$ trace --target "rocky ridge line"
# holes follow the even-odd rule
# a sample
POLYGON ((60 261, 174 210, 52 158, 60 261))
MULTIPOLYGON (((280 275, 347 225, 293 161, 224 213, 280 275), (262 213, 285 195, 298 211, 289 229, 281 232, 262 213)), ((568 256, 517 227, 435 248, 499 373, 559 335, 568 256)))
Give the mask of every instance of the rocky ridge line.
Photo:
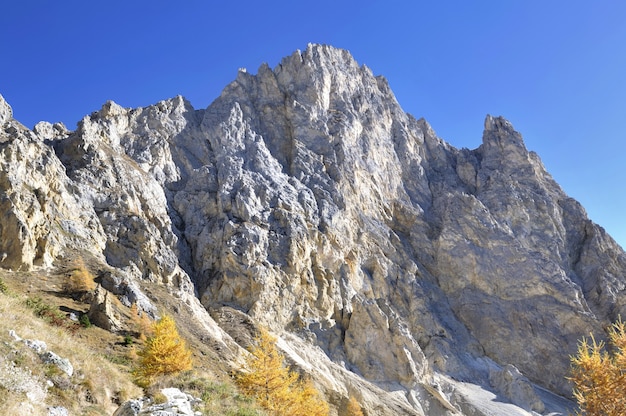
POLYGON ((165 285, 194 307, 215 338, 232 343, 233 328, 220 320, 232 309, 283 334, 283 347, 298 365, 313 373, 327 394, 347 394, 358 378, 372 384, 360 384, 361 401, 380 414, 448 414, 450 406, 465 414, 486 414, 487 404, 467 397, 479 397, 466 383, 499 393, 516 405, 513 415, 550 411, 556 401, 546 390, 563 396, 571 393, 565 377, 577 339, 590 332, 601 335, 603 326, 624 312, 625 253, 603 230, 588 219, 583 208, 561 190, 510 123, 502 118, 487 116, 481 146, 473 150, 455 148, 438 138, 428 123, 403 112, 385 80, 359 64, 346 51, 318 44, 283 59, 274 70, 263 64, 255 76, 243 71, 206 110, 196 110, 180 96, 146 108, 126 109, 112 102, 83 119, 72 133, 58 125, 39 124, 32 132, 13 120, 9 106, 0 98, 2 216, 0 251, 6 254, 1 266, 15 269, 50 265, 67 250, 87 250, 117 270, 116 287, 135 280, 165 285), (402 396, 373 394, 380 389, 403 392, 402 396), (213 317, 202 311, 194 294, 213 317))

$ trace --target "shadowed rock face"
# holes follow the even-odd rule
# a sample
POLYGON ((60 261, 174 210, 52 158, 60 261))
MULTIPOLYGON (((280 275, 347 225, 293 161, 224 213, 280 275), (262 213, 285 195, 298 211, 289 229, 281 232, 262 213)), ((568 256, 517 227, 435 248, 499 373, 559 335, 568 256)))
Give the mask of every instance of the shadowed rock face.
POLYGON ((591 332, 601 334, 603 326, 626 311, 623 294, 626 255, 603 229, 589 221, 582 206, 565 194, 545 170, 537 155, 527 150, 520 134, 503 118, 486 116, 482 145, 475 150, 457 149, 439 139, 427 123, 402 112, 385 79, 358 65, 346 50, 311 44, 305 51, 293 53, 272 70, 264 64, 254 76, 243 71, 206 110, 195 110, 181 96, 145 108, 125 109, 111 102, 82 120, 74 132, 44 123, 30 131, 12 119, 10 108, 0 96, 0 177, 1 201, 0 252, 7 253, 1 267, 26 268, 38 263, 49 265, 68 249, 88 250, 133 279, 145 279, 198 297, 205 307, 216 312, 227 305, 280 332, 285 330, 285 345, 299 345, 303 368, 315 349, 328 361, 310 368, 327 390, 346 394, 353 373, 381 388, 405 393, 402 405, 362 387, 362 401, 382 414, 442 414, 462 401, 463 391, 454 380, 471 382, 494 391, 524 410, 550 411, 533 392, 532 382, 559 394, 570 395, 565 378, 577 339, 591 332))

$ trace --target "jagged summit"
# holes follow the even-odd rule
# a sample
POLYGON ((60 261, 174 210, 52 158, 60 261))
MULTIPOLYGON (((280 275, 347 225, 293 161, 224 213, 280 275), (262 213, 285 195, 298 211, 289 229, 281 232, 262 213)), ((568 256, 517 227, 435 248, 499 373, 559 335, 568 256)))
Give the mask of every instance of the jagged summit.
POLYGON ((431 415, 460 414, 498 414, 567 413, 567 402, 556 401, 554 394, 571 395, 566 376, 578 338, 591 332, 600 335, 604 326, 626 311, 623 293, 626 255, 604 231, 588 219, 581 205, 567 196, 546 171, 537 155, 527 150, 521 136, 505 118, 486 116, 482 144, 475 150, 457 149, 437 137, 428 123, 404 113, 383 77, 376 77, 346 51, 323 45, 311 45, 285 58, 273 69, 263 64, 255 76, 242 70, 207 109, 196 110, 181 96, 142 108, 128 109, 111 102, 82 120, 74 133, 44 124, 34 130, 13 129, 10 107, 0 98, 0 178, 1 202, 0 252, 7 254, 0 266, 13 269, 52 267, 66 253, 87 252, 108 269, 106 288, 117 295, 141 299, 147 309, 150 303, 139 287, 168 287, 206 328, 201 336, 231 363, 247 325, 265 325, 281 336, 280 344, 292 361, 311 374, 328 398, 356 396, 370 413, 431 415))
POLYGON ((12 114, 12 109, 8 103, 7 103, 2 95, 0 95, 0 125, 5 123, 9 121, 12 117, 13 113, 12 114))

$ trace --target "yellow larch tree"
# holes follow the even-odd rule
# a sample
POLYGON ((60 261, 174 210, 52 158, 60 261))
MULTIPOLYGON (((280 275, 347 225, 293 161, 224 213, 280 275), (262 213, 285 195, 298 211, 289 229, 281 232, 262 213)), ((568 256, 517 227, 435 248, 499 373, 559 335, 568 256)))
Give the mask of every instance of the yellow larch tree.
POLYGON ((138 385, 145 387, 150 385, 157 376, 172 374, 191 369, 192 365, 191 351, 187 349, 185 341, 180 336, 177 330, 175 322, 170 315, 165 315, 153 325, 152 334, 146 341, 144 347, 138 354, 139 358, 139 362, 134 371, 135 379, 138 385))
POLYGON ((346 409, 346 415, 349 416, 363 416, 362 408, 361 407, 358 402, 355 398, 354 396, 350 396, 346 409))
POLYGON ((83 259, 79 257, 73 262, 66 281, 64 283, 63 288, 65 292, 74 295, 83 295, 86 293, 94 290, 96 286, 94 275, 88 269, 83 259))
POLYGON ((327 403, 320 399, 318 391, 309 379, 307 379, 298 381, 296 385, 292 386, 291 393, 291 401, 290 414, 294 416, 309 416, 314 415, 319 416, 324 415, 328 415, 329 411, 329 407, 327 403))
POLYGON ((142 341, 145 341, 149 336, 153 335, 154 325, 150 319, 145 311, 140 311, 138 306, 136 302, 131 305, 129 312, 130 316, 130 327, 132 331, 136 333, 138 338, 142 341))
POLYGON ((268 411, 271 415, 280 416, 286 415, 297 416, 321 416, 328 415, 328 404, 320 399, 318 392, 309 380, 301 380, 297 373, 289 370, 284 364, 284 356, 276 349, 276 339, 263 328, 255 341, 255 346, 250 350, 250 354, 246 359, 246 368, 235 376, 236 381, 243 393, 256 399, 257 403, 268 411))
POLYGON ((577 355, 571 357, 572 369, 570 380, 574 383, 574 395, 580 408, 579 415, 590 416, 621 416, 626 415, 626 325, 621 319, 612 325, 608 332, 610 353, 603 341, 597 342, 593 336, 589 339, 583 338, 578 347, 577 355))

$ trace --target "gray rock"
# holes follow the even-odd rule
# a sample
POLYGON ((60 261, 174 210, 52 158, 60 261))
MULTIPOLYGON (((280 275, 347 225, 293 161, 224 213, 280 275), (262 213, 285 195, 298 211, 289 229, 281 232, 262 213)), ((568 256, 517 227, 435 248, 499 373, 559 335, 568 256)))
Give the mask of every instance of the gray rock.
POLYGON ((113 416, 135 416, 139 415, 141 410, 143 406, 143 402, 140 400, 133 400, 135 399, 124 402, 113 414, 113 416))
POLYGON ((17 366, 14 362, 7 360, 3 357, 0 357, 0 387, 9 391, 24 394, 30 403, 42 403, 46 399, 47 393, 47 389, 39 378, 33 375, 30 370, 17 366))
POLYGON ((112 294, 101 286, 99 284, 95 290, 88 314, 89 319, 91 323, 102 328, 112 332, 116 332, 120 330, 124 327, 120 317, 120 313, 111 299, 112 294))
POLYGON ((103 274, 101 281, 102 288, 118 296, 118 297, 125 306, 129 307, 133 304, 136 304, 139 310, 146 312, 151 318, 156 319, 157 315, 157 309, 139 287, 136 281, 131 279, 128 275, 108 271, 103 274))
POLYGON ((73 367, 69 360, 62 358, 53 352, 52 351, 48 351, 40 355, 41 358, 44 363, 53 365, 57 367, 62 371, 69 377, 73 376, 74 371, 73 367))
POLYGON ((56 123, 52 124, 45 121, 41 121, 34 126, 33 131, 41 138, 45 140, 61 140, 67 137, 70 133, 63 123, 56 123))
POLYGON ((2 95, 0 95, 0 127, 10 120, 12 117, 12 109, 8 103, 7 103, 2 95))
POLYGON ((112 416, 136 416, 140 415, 151 416, 195 416, 196 414, 193 410, 193 406, 202 401, 193 397, 175 388, 165 388, 160 391, 167 399, 165 403, 155 404, 149 404, 149 400, 144 398, 136 400, 130 400, 121 405, 112 416))
POLYGON ((545 405, 537 394, 531 382, 519 372, 517 368, 509 364, 503 368, 496 370, 494 369, 490 374, 490 383, 496 390, 502 394, 512 403, 526 410, 543 413, 545 409, 545 405))
POLYGON ((48 416, 69 416, 69 412, 65 407, 59 406, 53 406, 55 407, 50 407, 46 410, 48 410, 48 416))
POLYGON ((44 341, 36 340, 24 339, 24 343, 26 346, 34 351, 38 354, 43 354, 47 349, 47 345, 44 341))
POLYGON ((28 270, 34 266, 51 266, 54 260, 67 251, 82 250, 92 250, 96 256, 104 247, 105 241, 102 228, 97 219, 92 202, 78 194, 76 186, 66 175, 66 170, 53 149, 44 143, 40 137, 25 128, 12 118, 5 123, 6 129, 0 129, 0 140, 4 143, 0 148, 0 192, 3 196, 0 200, 0 210, 3 220, 3 226, 0 230, 0 252, 4 258, 1 264, 3 268, 28 270))
MULTIPOLYGON (((31 132, 12 119, 9 105, 0 98, 0 215, 0 253, 7 253, 0 266, 16 270, 51 265, 60 257, 86 251, 103 265, 102 285, 129 305, 136 301, 146 312, 157 310, 140 288, 162 285, 181 300, 203 326, 205 339, 236 368, 234 342, 199 305, 226 319, 222 312, 234 309, 247 318, 239 321, 266 325, 279 335, 283 350, 294 365, 315 374, 327 397, 344 398, 353 390, 363 391, 364 410, 373 414, 442 414, 455 407, 470 415, 489 399, 487 411, 522 415, 541 406, 532 393, 537 387, 571 397, 571 387, 565 378, 579 338, 593 332, 600 339, 607 324, 626 313, 626 254, 603 229, 589 220, 582 206, 564 193, 510 123, 501 117, 486 116, 481 145, 475 149, 456 149, 440 139, 426 121, 404 113, 384 79, 358 63, 346 51, 318 44, 283 59, 274 69, 262 64, 256 75, 243 71, 206 110, 196 110, 181 96, 143 108, 128 109, 111 102, 82 120, 74 133, 42 122, 31 132), (518 404, 515 411, 491 402, 490 394, 518 404), (427 390, 433 379, 441 380, 436 390, 427 390), (478 390, 480 399, 464 400, 478 390)), ((93 314, 112 319, 104 300, 95 304, 93 314)), ((560 411, 544 401, 545 413, 560 411)))

